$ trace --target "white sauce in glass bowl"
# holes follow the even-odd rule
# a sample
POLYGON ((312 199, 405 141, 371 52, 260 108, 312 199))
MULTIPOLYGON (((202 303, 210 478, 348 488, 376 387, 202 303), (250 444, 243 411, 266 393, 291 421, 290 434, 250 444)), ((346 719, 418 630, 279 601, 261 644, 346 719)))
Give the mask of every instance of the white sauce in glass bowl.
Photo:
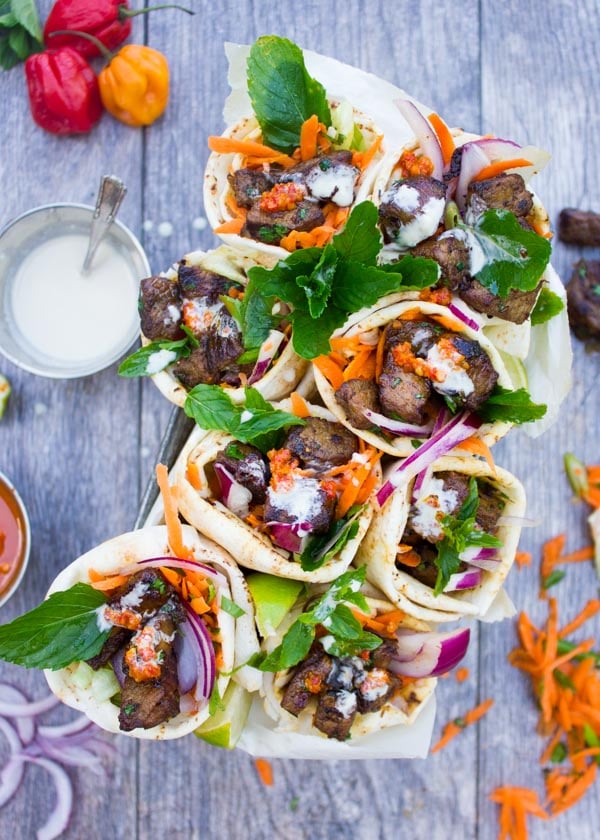
POLYGON ((123 337, 130 332, 132 323, 137 317, 138 280, 126 255, 105 242, 100 245, 88 274, 83 276, 81 270, 88 244, 88 237, 84 234, 67 234, 51 238, 34 247, 20 263, 13 278, 11 305, 15 326, 36 351, 63 362, 81 362, 106 356, 123 341, 123 337))

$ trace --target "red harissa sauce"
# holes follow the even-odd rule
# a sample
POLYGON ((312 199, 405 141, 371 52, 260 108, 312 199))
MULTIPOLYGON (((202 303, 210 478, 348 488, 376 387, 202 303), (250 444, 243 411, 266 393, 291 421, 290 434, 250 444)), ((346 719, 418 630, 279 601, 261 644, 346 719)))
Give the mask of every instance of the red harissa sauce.
POLYGON ((12 490, 0 479, 0 599, 5 595, 19 575, 23 565, 25 557, 26 526, 23 514, 12 490))

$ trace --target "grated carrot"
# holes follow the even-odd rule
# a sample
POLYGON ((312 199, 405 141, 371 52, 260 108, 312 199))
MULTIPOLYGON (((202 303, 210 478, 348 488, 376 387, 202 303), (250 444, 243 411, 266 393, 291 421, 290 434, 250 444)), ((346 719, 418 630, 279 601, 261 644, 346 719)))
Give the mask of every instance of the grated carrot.
POLYGON ((263 144, 253 141, 215 136, 209 136, 208 141, 208 145, 211 151, 222 154, 242 154, 263 160, 268 157, 269 162, 277 162, 288 167, 294 165, 295 161, 290 157, 271 148, 263 144))
POLYGON ((308 405, 302 396, 297 391, 293 391, 290 396, 292 413, 296 416, 302 418, 310 417, 310 410, 308 405))
POLYGON ((527 788, 508 786, 496 788, 488 798, 501 806, 499 819, 500 827, 499 840, 527 840, 528 835, 525 817, 529 814, 544 819, 548 819, 548 815, 539 803, 537 792, 527 788))
POLYGON ((506 171, 507 169, 523 167, 532 165, 532 162, 522 158, 517 158, 509 160, 495 162, 484 168, 475 176, 474 181, 480 181, 492 178, 506 171))
POLYGON ((328 356, 321 355, 313 360, 315 366, 329 382, 334 389, 337 390, 342 386, 344 380, 342 371, 338 365, 328 356))
POLYGON ((352 158, 352 164, 357 167, 362 171, 366 170, 374 158, 381 146, 383 139, 383 135, 378 135, 375 140, 369 148, 369 149, 363 152, 354 152, 352 158))
POLYGON ((244 226, 245 218, 239 217, 223 223, 214 229, 214 233, 219 234, 239 234, 244 226))
POLYGON ((454 139, 447 125, 435 112, 429 115, 428 119, 434 130, 440 144, 443 160, 445 165, 449 164, 453 154, 455 147, 454 139))
POLYGON ((268 786, 272 786, 274 781, 273 776, 273 772, 271 763, 265 759, 261 758, 256 758, 254 763, 260 779, 263 785, 268 786))
POLYGON ((193 559, 193 553, 184 544, 181 523, 179 518, 175 494, 169 484, 167 467, 162 464, 157 464, 156 469, 156 476, 162 498, 169 545, 175 556, 182 559, 193 559))
POLYGON ((515 561, 518 567, 520 568, 531 565, 532 561, 532 556, 530 552, 522 551, 517 551, 515 555, 515 561))
POLYGON ((93 573, 93 570, 89 570, 89 576, 92 587, 99 591, 108 591, 116 589, 126 583, 129 578, 129 575, 118 575, 107 577, 101 576, 95 579, 92 579, 92 574, 96 575, 99 573, 93 573))
POLYGON ((318 116, 314 114, 302 123, 300 134, 300 158, 303 162, 317 156, 317 141, 320 131, 326 129, 323 125, 319 123, 318 116))
POLYGON ((467 712, 461 719, 456 719, 446 724, 443 730, 442 736, 431 750, 431 753, 436 753, 448 744, 448 743, 468 726, 478 721, 487 713, 494 703, 493 699, 489 698, 467 712), (458 720, 462 721, 457 724, 458 720))
POLYGON ((485 459, 492 473, 496 474, 496 469, 492 454, 489 448, 481 438, 475 436, 471 436, 457 445, 456 448, 462 450, 478 455, 485 459))
POLYGON ((461 667, 455 671, 454 675, 457 682, 461 683, 466 681, 469 677, 470 673, 469 669, 465 667, 461 667))

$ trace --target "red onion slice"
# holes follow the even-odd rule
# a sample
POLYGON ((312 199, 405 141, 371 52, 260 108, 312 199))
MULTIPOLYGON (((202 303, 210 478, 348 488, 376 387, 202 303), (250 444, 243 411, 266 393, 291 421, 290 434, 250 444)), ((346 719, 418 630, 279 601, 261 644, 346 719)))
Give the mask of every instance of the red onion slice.
POLYGON ((460 559, 469 565, 489 571, 493 571, 497 570, 500 560, 496 548, 481 548, 473 547, 467 549, 460 554, 460 559))
POLYGON ((0 701, 0 715, 6 717, 33 717, 48 711, 57 706, 60 701, 55 695, 51 694, 40 700, 23 704, 24 703, 16 703, 0 701))
POLYGON ((415 678, 431 676, 437 676, 448 671, 461 661, 467 650, 470 637, 470 628, 462 628, 457 630, 440 633, 415 633, 411 631, 397 632, 398 652, 392 659, 390 665, 390 670, 397 674, 415 678))
POLYGON ((63 738, 67 736, 73 736, 84 732, 94 726, 91 720, 86 715, 82 714, 69 722, 61 725, 40 725, 38 728, 38 733, 45 738, 63 738))
POLYGON ((182 695, 192 691, 197 684, 200 673, 204 677, 205 666, 203 660, 204 653, 202 647, 198 644, 195 631, 190 625, 187 619, 180 625, 178 634, 174 642, 174 648, 177 658, 177 665, 179 689, 182 695))
POLYGON ((444 164, 441 147, 436 135, 430 123, 414 104, 408 100, 395 100, 394 102, 416 136, 421 152, 431 160, 434 168, 431 176, 441 181, 443 176, 444 164))
POLYGON ((450 451, 459 443, 471 436, 475 430, 481 426, 481 421, 474 414, 464 412, 455 416, 427 441, 408 457, 400 463, 378 491, 375 497, 381 508, 396 488, 408 483, 410 479, 431 464, 440 457, 450 451))
POLYGON ((271 330, 267 338, 260 347, 259 354, 254 368, 248 380, 249 387, 262 378, 268 369, 278 351, 281 344, 285 337, 282 332, 275 330, 271 330))
POLYGON ((249 505, 252 500, 252 494, 250 490, 237 481, 233 475, 225 466, 215 461, 213 465, 215 473, 219 482, 221 493, 221 500, 225 506, 235 514, 241 518, 247 517, 250 511, 249 505))
MULTIPOLYGON (((29 744, 33 739, 35 735, 35 722, 33 718, 27 717, 14 717, 14 724, 20 739, 23 744, 29 744)), ((8 703, 15 703, 22 706, 29 703, 27 696, 20 690, 11 685, 5 684, 0 684, 0 701, 8 703)))
POLYGON ((477 331, 481 330, 479 323, 472 318, 457 305, 455 303, 451 302, 448 307, 454 316, 472 330, 477 331))
POLYGON ((186 570, 202 573, 211 578, 216 582, 223 586, 227 586, 227 580, 223 575, 203 563, 166 556, 161 557, 151 558, 137 561, 135 566, 161 567, 161 566, 186 570))
MULTIPOLYGON (((416 476, 412 491, 411 500, 413 503, 418 499, 423 487, 432 471, 432 466, 431 464, 419 472, 416 476)), ((442 407, 435 419, 432 430, 432 435, 437 434, 443 427, 446 424, 449 413, 444 407, 442 407)))
POLYGON ((384 430, 400 436, 425 437, 432 431, 433 426, 431 423, 426 425, 416 425, 407 423, 401 420, 395 420, 384 415, 367 408, 362 410, 362 412, 366 418, 376 426, 384 430))
POLYGON ((73 804, 73 791, 70 779, 65 771, 53 761, 42 757, 33 756, 24 754, 23 759, 46 769, 53 777, 57 798, 55 806, 47 821, 37 832, 37 840, 55 840, 66 830, 71 816, 73 804))
POLYGON ((487 167, 490 163, 489 159, 483 150, 474 141, 464 144, 461 159, 461 168, 459 177, 457 182, 455 198, 461 214, 464 214, 466 207, 466 198, 469 185, 483 168, 487 167))
POLYGON ((275 544, 284 549, 293 553, 302 553, 306 546, 309 537, 313 529, 311 524, 307 522, 297 523, 286 523, 273 521, 268 523, 269 533, 272 540, 275 544))
POLYGON ((216 663, 214 646, 206 625, 189 604, 183 601, 187 614, 187 624, 191 631, 189 643, 197 645, 198 650, 197 659, 199 666, 197 676, 196 686, 193 693, 196 700, 201 701, 208 700, 212 692, 216 676, 216 663))
POLYGON ((471 569, 466 571, 451 575, 443 591, 445 593, 475 588, 481 583, 481 571, 478 569, 471 569))
POLYGON ((0 773, 0 808, 4 806, 12 797, 18 789, 21 783, 24 771, 23 761, 20 755, 22 745, 18 733, 12 725, 0 717, 0 730, 8 742, 11 755, 9 760, 0 773))

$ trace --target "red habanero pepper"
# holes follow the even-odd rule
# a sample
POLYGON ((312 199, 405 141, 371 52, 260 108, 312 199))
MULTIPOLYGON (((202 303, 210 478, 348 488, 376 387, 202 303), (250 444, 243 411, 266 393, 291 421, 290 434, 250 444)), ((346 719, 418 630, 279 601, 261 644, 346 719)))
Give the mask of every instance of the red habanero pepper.
POLYGON ((53 35, 59 30, 76 30, 85 32, 96 37, 111 51, 125 41, 131 32, 131 18, 149 11, 167 8, 177 8, 190 14, 195 12, 174 4, 164 4, 137 10, 130 10, 127 0, 56 0, 50 11, 44 27, 43 35, 45 45, 52 47, 69 45, 85 56, 90 57, 99 56, 101 53, 94 43, 78 36, 69 34, 53 35))
POLYGON ((25 61, 25 72, 29 96, 30 107, 33 118, 40 127, 54 134, 71 134, 88 132, 99 120, 103 109, 96 75, 84 57, 71 47, 66 46, 32 55, 25 61))

